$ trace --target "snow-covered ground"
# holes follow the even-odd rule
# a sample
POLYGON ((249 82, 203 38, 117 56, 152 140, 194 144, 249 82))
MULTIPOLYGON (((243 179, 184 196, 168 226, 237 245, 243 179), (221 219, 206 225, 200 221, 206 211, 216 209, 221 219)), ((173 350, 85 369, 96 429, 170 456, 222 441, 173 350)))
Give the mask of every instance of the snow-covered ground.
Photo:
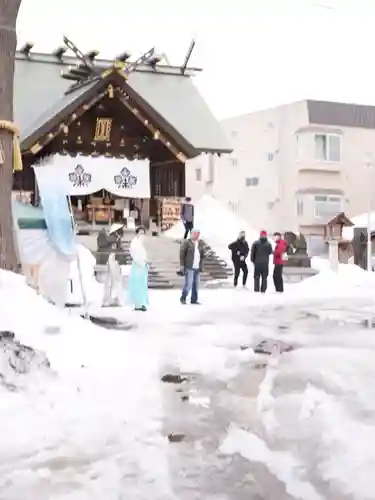
MULTIPOLYGON (((24 285, 23 278, 3 271, 0 275, 0 330, 13 330, 19 340, 45 352, 51 363, 51 371, 15 376, 16 391, 11 392, 0 384, 0 416, 2 435, 0 442, 0 500, 36 499, 41 500, 193 500, 293 499, 308 500, 365 500, 374 498, 375 422, 375 342, 374 331, 363 325, 375 315, 375 277, 352 266, 341 266, 337 276, 328 269, 301 283, 289 286, 282 297, 271 291, 263 297, 244 290, 201 290, 201 306, 180 306, 177 291, 155 291, 151 293, 151 307, 147 313, 134 313, 128 308, 105 310, 105 314, 117 317, 125 324, 122 330, 104 329, 80 318, 75 311, 58 311, 24 285), (250 347, 265 338, 280 339, 297 347, 292 352, 270 357, 254 354, 250 347), (180 372, 188 375, 188 381, 182 385, 167 384, 160 381, 163 374, 180 372), (182 442, 169 442, 167 435, 180 432, 186 436, 182 442)), ((91 313, 104 314, 97 306, 92 305, 91 313)))

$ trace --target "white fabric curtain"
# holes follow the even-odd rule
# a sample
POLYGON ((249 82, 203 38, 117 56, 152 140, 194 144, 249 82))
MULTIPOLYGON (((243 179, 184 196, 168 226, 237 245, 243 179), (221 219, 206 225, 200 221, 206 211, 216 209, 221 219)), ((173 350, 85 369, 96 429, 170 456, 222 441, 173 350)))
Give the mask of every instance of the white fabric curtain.
POLYGON ((67 290, 67 285, 71 263, 61 257, 54 249, 51 244, 46 230, 18 230, 17 233, 22 266, 25 271, 29 266, 38 267, 38 284, 41 295, 50 300, 55 304, 61 307, 65 305, 67 290))
POLYGON ((141 198, 150 198, 149 160, 137 160, 131 161, 124 159, 117 159, 102 157, 87 157, 79 156, 75 157, 56 155, 48 159, 45 164, 34 167, 37 179, 41 178, 52 185, 58 183, 67 195, 87 195, 104 189, 120 197, 141 198))

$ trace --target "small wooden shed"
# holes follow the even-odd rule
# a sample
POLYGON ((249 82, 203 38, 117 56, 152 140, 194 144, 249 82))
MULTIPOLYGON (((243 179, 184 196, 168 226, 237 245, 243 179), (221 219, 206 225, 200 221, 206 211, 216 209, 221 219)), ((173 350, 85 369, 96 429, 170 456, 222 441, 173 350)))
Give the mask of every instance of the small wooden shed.
POLYGON ((326 244, 330 241, 334 240, 338 242, 339 262, 343 263, 347 263, 349 259, 353 254, 352 242, 343 238, 343 227, 349 227, 354 226, 353 222, 346 216, 344 212, 341 212, 327 222, 324 228, 324 237, 326 244))

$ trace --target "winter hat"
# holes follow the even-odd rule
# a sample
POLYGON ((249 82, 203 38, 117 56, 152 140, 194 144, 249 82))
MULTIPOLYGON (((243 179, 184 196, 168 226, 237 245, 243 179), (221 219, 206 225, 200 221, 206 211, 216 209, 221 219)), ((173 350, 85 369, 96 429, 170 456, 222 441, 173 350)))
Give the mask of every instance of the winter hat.
POLYGON ((267 237, 267 231, 263 230, 261 230, 260 233, 260 237, 267 237))

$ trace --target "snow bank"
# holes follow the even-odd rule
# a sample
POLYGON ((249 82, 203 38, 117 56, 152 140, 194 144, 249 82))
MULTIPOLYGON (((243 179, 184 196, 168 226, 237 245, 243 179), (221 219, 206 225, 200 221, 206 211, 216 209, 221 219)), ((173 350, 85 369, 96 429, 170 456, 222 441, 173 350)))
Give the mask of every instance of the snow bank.
POLYGON ((60 321, 63 317, 63 313, 36 293, 33 289, 26 285, 26 280, 25 276, 12 273, 4 270, 0 270, 0 329, 14 331, 19 330, 23 333, 27 328, 30 332, 43 330, 48 326, 60 321))
POLYGON ((44 352, 51 363, 52 374, 40 373, 31 379, 25 375, 22 391, 10 392, 4 385, 0 385, 0 419, 2 423, 2 437, 0 445, 1 474, 0 498, 37 498, 41 500, 56 498, 115 499, 121 491, 126 490, 130 497, 155 498, 152 492, 157 491, 160 498, 170 499, 168 471, 166 463, 168 444, 162 433, 162 407, 158 358, 155 354, 154 345, 148 346, 143 336, 128 335, 124 332, 105 331, 48 303, 25 283, 25 277, 0 270, 0 330, 11 330, 21 342, 44 352), (59 330, 52 333, 45 331, 51 324, 59 326, 59 330))
MULTIPOLYGON (((336 332, 325 330, 313 336, 318 342, 320 333, 323 341, 329 339, 335 343, 335 347, 319 346, 298 349, 280 358, 279 371, 275 380, 277 387, 270 409, 274 412, 277 428, 266 437, 271 440, 274 450, 285 449, 286 442, 288 450, 297 454, 299 463, 304 465, 297 468, 297 475, 308 469, 311 478, 316 470, 321 479, 332 488, 342 492, 342 498, 347 497, 356 500, 372 500, 375 486, 373 466, 375 459, 375 450, 367 444, 375 439, 375 428, 372 422, 375 414, 374 385, 365 381, 374 378, 373 349, 358 347, 356 339, 358 331, 352 331, 348 338, 350 345, 342 346, 336 332)), ((235 448, 248 460, 266 463, 270 471, 279 452, 259 454, 259 446, 250 448, 245 443, 251 439, 244 432, 242 436, 232 436, 236 441, 230 446, 235 448)), ((295 493, 295 498, 310 498, 307 494, 295 493)), ((282 471, 287 474, 288 461, 282 471)), ((341 496, 332 494, 332 499, 341 496)), ((374 334, 369 331, 368 338, 374 334)), ((290 483, 290 476, 286 484, 290 483)))
MULTIPOLYGON (((250 244, 259 237, 259 231, 252 228, 238 215, 230 211, 225 205, 208 195, 204 195, 195 205, 195 227, 200 229, 203 238, 220 258, 232 264, 227 244, 236 239, 240 231, 245 231, 247 239, 250 244)), ((175 239, 181 239, 184 233, 184 227, 181 221, 180 221, 164 233, 167 237, 175 239)))
POLYGON ((305 298, 314 296, 318 297, 322 295, 338 296, 349 295, 356 293, 366 295, 370 293, 375 293, 375 273, 365 271, 356 265, 348 264, 340 264, 337 273, 329 268, 322 267, 320 273, 297 284, 291 289, 293 293, 302 294, 305 298))
POLYGON ((303 467, 291 452, 287 451, 271 451, 263 440, 255 434, 232 426, 229 431, 227 437, 220 447, 220 452, 226 455, 230 455, 238 453, 248 460, 252 462, 264 464, 272 474, 276 476, 280 482, 285 483, 286 492, 293 498, 301 500, 323 500, 322 496, 318 494, 314 487, 303 477, 303 467))
POLYGON ((315 270, 320 272, 321 271, 326 270, 330 268, 330 263, 328 258, 318 257, 312 257, 311 260, 311 268, 315 270))

